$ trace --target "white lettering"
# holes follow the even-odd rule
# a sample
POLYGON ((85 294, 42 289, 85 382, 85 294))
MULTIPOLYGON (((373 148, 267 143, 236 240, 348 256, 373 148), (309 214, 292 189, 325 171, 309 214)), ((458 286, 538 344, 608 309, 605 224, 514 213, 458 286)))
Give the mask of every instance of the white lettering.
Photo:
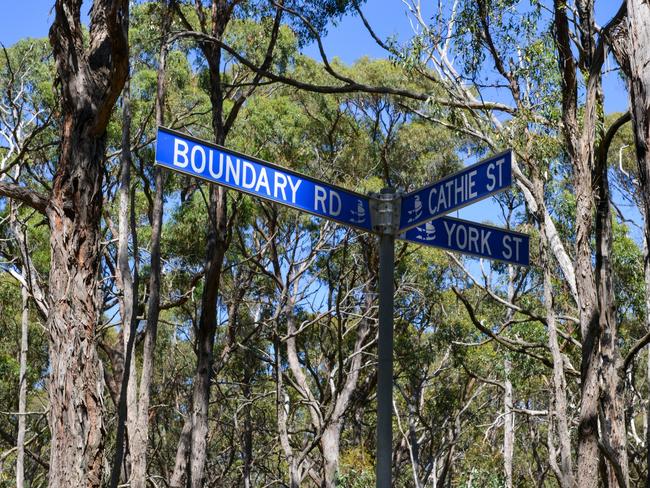
POLYGON ((477 170, 474 170, 469 173, 468 177, 467 194, 467 199, 471 199, 476 197, 477 193, 475 189, 475 183, 476 183, 474 178, 477 174, 477 170))
POLYGON ((433 188, 430 190, 429 197, 429 210, 430 214, 435 214, 437 211, 437 206, 433 206, 433 201, 437 192, 437 188, 433 188))
POLYGON ((264 187, 266 191, 266 193, 269 197, 271 194, 266 169, 262 167, 260 171, 260 172, 257 184, 255 188, 255 192, 259 193, 261 188, 264 187))
MULTIPOLYGON (((452 189, 454 182, 454 180, 449 180, 445 185, 447 191, 446 198, 445 209, 449 207, 447 206, 452 206, 452 189)), ((440 210, 440 204, 438 207, 439 207, 440 210)))
POLYGON ((187 167, 189 162, 187 154, 188 152, 188 145, 186 142, 179 139, 174 139, 174 151, 173 164, 178 167, 183 168, 187 167), (179 159, 179 156, 182 156, 183 160, 182 163, 179 159), (183 146, 183 150, 179 150, 181 145, 183 146))
POLYGON ((242 169, 242 179, 241 183, 242 187, 248 189, 252 189, 255 185, 256 175, 254 166, 248 161, 243 160, 242 169), (247 176, 250 176, 250 181, 247 180, 247 176))
POLYGON ((451 247, 451 241, 453 232, 456 225, 455 223, 451 224, 451 228, 448 224, 447 221, 443 221, 444 226, 447 233, 447 238, 448 244, 447 242, 448 247, 451 247))
POLYGON ((511 242, 511 236, 507 235, 504 235, 503 239, 503 243, 504 249, 503 254, 504 258, 509 259, 512 257, 512 249, 510 244, 511 242))
POLYGON ((442 211, 446 209, 447 207, 447 201, 445 197, 444 186, 439 193, 437 207, 437 211, 442 211))
POLYGON ((226 155, 226 174, 225 179, 232 184, 239 186, 240 174, 240 166, 241 162, 239 158, 235 158, 235 162, 234 165, 230 156, 226 155))
POLYGON ((201 173, 204 171, 206 164, 206 157, 204 149, 200 145, 195 145, 191 151, 190 157, 192 169, 197 173, 201 173), (197 153, 200 153, 200 166, 197 165, 196 156, 197 153))
POLYGON ((213 162, 214 156, 214 151, 209 151, 209 162, 208 166, 209 172, 212 178, 217 179, 217 180, 221 178, 223 174, 223 157, 224 157, 223 153, 219 153, 218 172, 214 173, 214 160, 213 162))
POLYGON ((486 189, 491 192, 495 188, 496 180, 496 179, 493 172, 494 172, 494 165, 495 164, 491 163, 487 165, 487 176, 490 182, 486 185, 486 189))
POLYGON ((328 213, 325 206, 325 202, 327 197, 325 189, 315 184, 315 192, 314 211, 318 211, 320 204, 323 213, 328 213))
POLYGON ((515 243, 515 260, 518 261, 519 261, 519 245, 523 240, 523 238, 519 237, 514 237, 512 238, 515 243))
POLYGON ((501 187, 503 183, 503 169, 502 167, 505 161, 504 159, 501 159, 496 162, 496 164, 499 170, 498 175, 498 183, 499 187, 501 187))
POLYGON ((274 180, 274 197, 279 198, 279 189, 282 193, 282 199, 287 200, 285 189, 287 185, 287 180, 286 176, 282 173, 275 171, 274 174, 275 175, 274 180))
POLYGON ((297 191, 302 181, 301 179, 296 179, 295 184, 290 175, 287 175, 288 182, 292 192, 292 203, 296 204, 296 197, 297 191))
POLYGON ((477 228, 473 227, 469 227, 468 229, 469 239, 469 249, 468 249, 470 252, 479 253, 478 243, 479 237, 479 231, 477 228))
POLYGON ((459 225, 457 226, 456 237, 456 241, 457 245, 461 250, 465 250, 467 247, 467 230, 465 226, 459 225), (462 245, 461 242, 461 229, 463 234, 462 241, 462 245))
POLYGON ((490 235, 491 235, 491 231, 482 231, 481 234, 481 254, 488 256, 491 256, 491 251, 488 240, 490 235))
POLYGON ((465 199, 465 193, 464 189, 465 185, 466 175, 461 175, 463 176, 457 177, 454 181, 453 179, 455 188, 454 197, 455 204, 457 205, 465 199))
POLYGON ((341 201, 340 197, 337 192, 330 190, 329 202, 330 216, 337 216, 340 214, 342 205, 341 206, 341 201))

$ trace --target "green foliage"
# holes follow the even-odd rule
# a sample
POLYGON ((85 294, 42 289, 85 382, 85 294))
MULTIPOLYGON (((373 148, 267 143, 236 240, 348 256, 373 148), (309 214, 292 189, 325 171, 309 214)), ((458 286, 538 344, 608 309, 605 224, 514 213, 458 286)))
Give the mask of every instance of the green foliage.
POLYGON ((375 485, 376 479, 374 469, 374 460, 369 453, 362 448, 350 448, 341 454, 339 474, 337 480, 337 486, 344 488, 364 488, 375 485))
MULTIPOLYGON (((193 38, 172 42, 165 69, 165 123, 197 137, 215 140, 214 122, 240 110, 225 143, 230 147, 360 193, 377 191, 389 183, 407 191, 458 170, 465 155, 485 155, 506 144, 515 146, 524 176, 541 178, 545 201, 570 259, 575 245, 576 197, 561 130, 561 90, 553 34, 539 2, 495 1, 459 2, 458 19, 451 33, 450 52, 460 60, 463 81, 477 100, 495 68, 488 41, 481 31, 480 16, 488 18, 496 51, 505 53, 506 68, 525 102, 497 122, 470 108, 437 103, 449 87, 430 66, 421 64, 428 49, 447 35, 435 19, 401 51, 394 40, 391 60, 362 57, 350 66, 331 58, 335 71, 366 85, 398 87, 426 94, 428 102, 380 94, 354 92, 325 95, 265 82, 249 92, 256 75, 227 53, 220 59, 220 93, 213 93, 215 73, 193 38), (223 111, 216 114, 212 102, 220 95, 223 111)), ((355 357, 362 357, 357 384, 342 418, 338 486, 353 488, 374 485, 377 246, 372 235, 329 225, 324 220, 229 191, 227 205, 229 240, 220 281, 211 394, 207 470, 213 486, 241 486, 248 453, 252 456, 252 486, 287 483, 290 463, 300 457, 317 474, 322 469, 317 418, 328 421, 355 357), (296 360, 309 393, 303 392, 286 352, 292 319, 298 324, 296 360), (286 411, 288 447, 280 441, 280 413, 286 411), (358 351, 357 335, 366 325, 369 331, 358 351)), ((397 244, 395 342, 395 446, 400 450, 395 486, 413 486, 413 474, 405 439, 418 438, 421 475, 435 463, 438 474, 448 459, 448 486, 503 486, 502 423, 504 404, 501 383, 511 381, 517 408, 549 410, 552 385, 541 268, 516 274, 516 310, 505 306, 508 266, 459 258, 478 281, 471 279, 443 251, 401 243, 397 244), (481 325, 502 338, 500 342, 475 325, 454 289, 467 300, 481 325)), ((162 311, 157 338, 150 409, 149 479, 168 481, 176 456, 176 446, 191 407, 208 229, 209 184, 166 172, 164 199, 162 311)), ((129 241, 129 265, 139 270, 136 366, 141 369, 150 274, 152 202, 156 190, 153 175, 154 106, 162 23, 170 15, 172 32, 187 28, 162 2, 142 2, 132 6, 130 23, 131 65, 130 89, 133 211, 137 238, 129 241)), ((54 69, 46 40, 24 40, 6 50, 12 66, 26 74, 25 107, 42 113, 35 123, 43 128, 16 164, 22 164, 21 184, 47 192, 58 158, 58 97, 53 89, 54 69)), ((97 337, 107 379, 119 380, 122 331, 120 304, 124 294, 116 274, 116 230, 124 99, 119 99, 107 133, 101 275, 105 307, 97 337)), ((642 250, 627 224, 614 218, 612 250, 617 318, 622 353, 647 332, 642 250)), ((0 274, 0 412, 16 411, 21 290, 10 274, 18 255, 5 218, 10 208, 2 201, 0 220, 2 267, 0 274)), ((270 71, 320 85, 342 85, 320 62, 300 54, 299 48, 314 39, 314 32, 292 12, 285 13, 270 71)), ((548 417, 516 414, 515 486, 555 486, 548 473, 548 417)), ((256 65, 264 60, 274 14, 268 2, 239 2, 222 38, 256 65)), ((579 328, 572 319, 580 313, 556 262, 552 263, 554 301, 567 369, 580 367, 579 328)), ((32 305, 28 378, 29 410, 41 411, 46 407, 47 335, 32 305)), ((628 125, 616 135, 608 156, 616 192, 635 204, 639 200, 635 157, 631 148, 625 150, 619 167, 619 149, 633 140, 628 125)), ((19 212, 29 243, 29 253, 46 290, 49 267, 49 233, 42 217, 22 207, 19 212)), ((314 2, 284 2, 322 33, 355 8, 350 1, 325 0, 314 2)), ((512 226, 530 233, 533 262, 539 261, 538 217, 525 208, 519 188, 498 201, 512 226)), ((32 447, 46 460, 48 443, 43 416, 29 420, 30 433, 39 433, 32 447)), ((567 372, 567 396, 572 422, 577 416, 581 384, 567 372)), ((114 449, 115 405, 107 394, 107 459, 114 449)), ((193 1, 178 6, 192 28, 202 30, 193 1)), ((6 59, 0 55, 0 94, 14 84, 6 59)), ((1 415, 0 429, 15 435, 15 415, 1 415)), ((482 219, 499 225, 497 211, 482 219)), ((605 130, 620 114, 604 117, 605 130)), ((639 385, 645 382, 638 370, 633 376, 639 385)), ((35 478, 46 473, 34 463, 35 478)), ((13 447, 3 436, 2 450, 13 447)), ((302 484, 313 483, 308 471, 302 484)))

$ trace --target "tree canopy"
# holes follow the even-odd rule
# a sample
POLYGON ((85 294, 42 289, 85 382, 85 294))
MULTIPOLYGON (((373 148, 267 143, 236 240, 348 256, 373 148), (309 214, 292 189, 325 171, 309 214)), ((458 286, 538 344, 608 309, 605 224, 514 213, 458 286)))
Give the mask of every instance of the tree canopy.
POLYGON ((403 3, 414 30, 410 39, 382 38, 364 15, 370 6, 357 1, 93 0, 56 0, 49 39, 22 39, 0 53, 0 486, 120 486, 367 487, 376 484, 378 245, 376 236, 154 166, 156 128, 162 125, 366 195, 389 186, 407 192, 455 172, 472 161, 512 147, 514 186, 481 206, 480 222, 530 234, 531 267, 525 268, 396 241, 392 476, 396 487, 647 486, 650 455, 650 322, 650 203, 647 108, 650 83, 641 67, 650 48, 650 7, 639 0, 628 0, 601 26, 594 2, 483 0, 422 5, 416 0, 403 3), (343 16, 354 17, 386 55, 345 63, 322 47, 343 16), (609 93, 602 77, 615 69, 628 86, 629 113, 605 113, 609 93), (304 54, 307 45, 318 47, 318 59, 304 54), (91 4, 87 26, 80 15, 91 4))

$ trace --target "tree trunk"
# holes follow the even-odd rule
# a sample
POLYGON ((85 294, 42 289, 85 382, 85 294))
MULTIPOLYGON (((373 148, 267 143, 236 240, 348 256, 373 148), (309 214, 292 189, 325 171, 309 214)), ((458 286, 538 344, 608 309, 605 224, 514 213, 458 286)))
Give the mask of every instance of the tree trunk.
POLYGON ((48 319, 50 368, 49 391, 50 458, 49 485, 56 488, 79 487, 99 487, 101 483, 104 436, 103 374, 95 343, 97 326, 101 318, 103 301, 99 281, 103 163, 107 124, 115 102, 125 82, 128 70, 128 46, 121 21, 128 10, 128 0, 96 0, 91 10, 88 37, 85 41, 80 14, 81 2, 72 0, 57 0, 55 4, 55 19, 49 33, 61 90, 62 133, 59 159, 46 212, 49 221, 51 254, 49 283, 50 311, 48 319))
MULTIPOLYGON (((643 209, 645 216, 650 215, 650 73, 647 68, 650 63, 650 52, 647 48, 650 44, 650 4, 642 0, 627 0, 627 15, 629 43, 625 61, 618 59, 628 78, 631 112, 634 130, 634 134, 643 209)), ((645 235, 646 245, 650 250, 650 220, 646 217, 645 226, 645 235)))
POLYGON ((274 342, 273 340, 275 386, 276 400, 276 412, 278 435, 280 443, 289 466, 289 488, 299 488, 302 477, 300 467, 300 460, 298 460, 291 445, 287 424, 289 411, 289 396, 284 392, 283 382, 279 334, 276 321, 276 326, 274 332, 274 342))
POLYGON ((176 462, 171 486, 175 487, 180 486, 183 475, 178 471, 184 468, 183 458, 189 455, 189 483, 192 488, 201 488, 204 483, 204 473, 207 456, 208 413, 210 394, 210 385, 213 373, 214 357, 214 342, 217 326, 217 300, 223 261, 228 243, 226 239, 226 191, 223 187, 211 186, 208 214, 211 222, 208 238, 207 253, 205 269, 205 283, 202 296, 199 323, 196 339, 197 362, 193 382, 191 412, 186 421, 189 425, 184 427, 177 450, 176 462))
POLYGON ((324 475, 322 488, 335 488, 338 470, 340 446, 340 433, 341 427, 340 423, 330 423, 324 430, 321 437, 321 447, 323 455, 324 469, 324 475))
POLYGON ((111 475, 111 488, 117 488, 124 463, 124 479, 130 478, 128 467, 124 455, 125 427, 130 434, 135 431, 137 420, 137 368, 134 349, 137 326, 137 314, 136 310, 138 281, 137 268, 137 255, 134 259, 135 264, 133 274, 130 268, 129 245, 129 236, 133 238, 133 247, 137 252, 137 239, 135 227, 131 222, 135 218, 131 190, 131 167, 132 161, 130 147, 131 114, 130 109, 130 85, 128 80, 125 85, 122 99, 123 107, 122 142, 120 186, 118 191, 119 197, 118 228, 117 280, 122 291, 121 307, 122 331, 124 363, 118 407, 118 421, 114 462, 111 475))
POLYGON ((423 485, 420 480, 420 449, 417 431, 417 417, 421 408, 422 402, 422 382, 420 378, 413 378, 412 383, 413 398, 408 399, 408 440, 410 452, 410 458, 412 466, 413 480, 415 488, 419 488, 423 485))
MULTIPOLYGON (((353 394, 356 390, 362 363, 362 356, 361 351, 370 332, 370 315, 373 305, 372 294, 367 290, 366 294, 364 319, 358 327, 353 351, 350 355, 349 371, 345 377, 344 383, 337 385, 338 389, 330 415, 326 416, 326 422, 321 439, 321 448, 323 455, 324 468, 323 487, 332 488, 336 486, 336 482, 339 464, 340 450, 340 438, 343 416, 349 405, 353 394)), ((340 371, 344 371, 345 363, 341 357, 341 361, 339 365, 340 371)), ((289 327, 293 328, 293 320, 289 320, 289 327)), ((295 348, 295 342, 291 346, 295 348)))
MULTIPOLYGON (((650 296, 650 276, 647 251, 650 247, 650 178, 650 74, 647 68, 650 61, 650 53, 647 48, 650 43, 650 5, 644 0, 626 0, 627 9, 626 24, 612 39, 613 50, 619 64, 627 77, 628 87, 630 98, 630 110, 632 119, 640 187, 641 211, 645 218, 644 235, 645 239, 644 246, 646 253, 645 259, 646 283, 646 294, 650 296)), ((647 462, 650 467, 650 428, 646 433, 647 462)), ((650 488, 650 468, 646 478, 646 486, 650 488)), ((610 388, 607 393, 610 397, 617 392, 610 388)), ((616 416, 620 415, 620 411, 610 412, 616 416)))
POLYGON ((619 375, 622 364, 618 344, 618 340, 611 255, 612 249, 612 230, 608 176, 608 168, 605 157, 597 166, 594 187, 597 191, 598 201, 596 211, 596 278, 601 337, 600 335, 600 371, 602 412, 600 426, 602 443, 607 461, 607 473, 609 486, 627 487, 629 483, 626 428, 624 405, 625 396, 623 379, 619 375))
POLYGON ((51 267, 49 285, 51 303, 48 324, 50 335, 50 380, 49 385, 50 407, 49 417, 51 433, 50 473, 50 487, 80 486, 100 486, 102 471, 102 455, 104 443, 103 395, 104 385, 101 366, 95 345, 95 331, 101 315, 101 299, 98 280, 100 225, 102 202, 101 186, 102 174, 100 163, 104 152, 104 136, 98 138, 88 137, 81 122, 68 115, 65 120, 61 154, 48 213, 51 231, 51 267))
POLYGON ((582 352, 581 361, 581 391, 580 418, 578 430, 578 485, 582 488, 596 488, 598 484, 598 466, 599 460, 598 437, 598 405, 599 395, 598 372, 598 340, 600 333, 600 322, 592 264, 591 238, 592 234, 592 215, 593 211, 591 181, 592 176, 589 170, 588 155, 579 155, 574 163, 576 191, 578 200, 576 222, 577 231, 576 248, 576 264, 578 280, 582 352), (587 157, 587 162, 577 162, 582 160, 587 157))
POLYGON ((26 421, 26 406, 27 384, 26 376, 28 345, 29 313, 29 294, 26 286, 21 285, 22 303, 21 330, 21 341, 19 365, 19 389, 18 412, 17 448, 16 469, 16 488, 24 488, 24 465, 25 443, 26 421))
MULTIPOLYGON (((644 258, 645 297, 646 315, 646 333, 650 332, 650 249, 644 240, 643 252, 644 258)), ((647 401, 644 418, 646 456, 646 472, 645 487, 650 488, 650 401, 647 401)), ((650 350, 649 348, 646 360, 646 383, 650 392, 650 350)), ((644 214, 644 219, 648 218, 644 214)))
MULTIPOLYGON (((131 482, 132 488, 145 488, 146 484, 150 394, 153 371, 154 354, 155 350, 160 309, 161 267, 161 253, 160 249, 164 200, 164 173, 160 167, 154 168, 155 194, 151 213, 152 221, 149 292, 147 307, 147 318, 142 357, 142 367, 137 408, 137 423, 130 435, 132 467, 131 476, 131 482)), ((166 40, 172 18, 170 10, 166 2, 165 12, 162 29, 162 37, 159 55, 157 78, 156 107, 156 125, 164 125, 165 83, 166 61, 168 48, 166 40)))
POLYGON ((173 472, 168 485, 173 488, 181 488, 183 485, 183 480, 185 476, 189 454, 190 447, 192 423, 191 420, 186 419, 183 426, 179 439, 176 454, 173 472))
POLYGON ((201 311, 196 343, 197 359, 197 364, 193 382, 191 447, 190 470, 191 488, 200 488, 204 486, 204 473, 207 456, 208 413, 210 394, 210 385, 212 377, 214 361, 214 343, 217 326, 217 300, 222 268, 223 260, 227 247, 226 236, 226 190, 221 187, 212 186, 210 190, 210 207, 209 214, 213 222, 208 238, 207 258, 204 288, 201 305, 201 311))
MULTIPOLYGON (((243 450, 242 454, 243 456, 243 480, 244 488, 253 488, 252 480, 251 480, 253 456, 253 443, 252 406, 251 384, 253 373, 248 373, 244 380, 245 385, 243 393, 245 398, 244 415, 243 450)), ((254 360, 252 357, 249 357, 250 362, 254 360)))
MULTIPOLYGON (((189 485, 193 488, 201 488, 204 483, 204 474, 207 455, 208 411, 210 395, 210 385, 213 372, 214 356, 213 358, 214 342, 217 326, 217 303, 223 260, 228 246, 227 225, 226 189, 211 184, 208 213, 210 223, 207 241, 204 284, 196 343, 197 362, 193 382, 191 413, 185 421, 191 423, 189 446, 182 445, 183 436, 177 450, 177 461, 182 452, 189 453, 189 485)), ((223 115, 224 96, 221 75, 221 48, 213 44, 206 43, 200 45, 209 67, 210 81, 210 94, 214 139, 217 144, 224 144, 228 129, 224 126, 223 115)), ((232 13, 225 2, 213 0, 212 4, 213 12, 218 13, 212 17, 211 34, 220 40, 232 13)), ((175 469, 174 479, 180 478, 175 469)))
MULTIPOLYGON (((513 411, 513 390, 511 378, 512 370, 511 360, 507 357, 504 361, 504 429, 503 450, 504 464, 505 484, 506 488, 512 488, 513 484, 513 462, 515 435, 514 428, 515 417, 513 411)), ((513 303, 515 295, 514 280, 514 270, 512 266, 508 266, 508 302, 513 303)), ((512 309, 509 308, 506 317, 507 321, 511 319, 513 314, 512 309)))
POLYGON ((51 432, 50 475, 50 487, 79 486, 100 486, 102 471, 102 454, 104 442, 103 395, 104 385, 101 366, 95 345, 95 331, 101 315, 102 300, 98 281, 100 228, 102 201, 101 185, 102 173, 100 162, 103 158, 105 137, 89 137, 83 123, 68 115, 65 120, 61 154, 48 213, 50 223, 51 267, 49 285, 51 303, 48 324, 49 331, 50 375, 49 387, 50 403, 49 419, 51 432))
MULTIPOLYGON (((191 422, 189 446, 183 443, 188 439, 182 435, 178 447, 173 480, 182 478, 175 468, 183 464, 179 459, 185 453, 189 453, 189 479, 191 488, 198 488, 204 485, 204 473, 207 455, 208 412, 213 363, 214 340, 217 326, 216 315, 218 292, 224 256, 229 245, 229 234, 226 203, 226 190, 222 187, 211 186, 208 214, 210 219, 205 268, 205 284, 202 297, 198 331, 196 341, 197 363, 193 384, 191 414, 185 422, 191 422)), ((256 74, 246 93, 242 92, 227 114, 224 114, 224 100, 226 96, 222 79, 222 51, 219 45, 208 42, 200 42, 199 47, 204 55, 209 68, 210 95, 214 141, 218 144, 223 145, 243 103, 250 96, 261 81, 261 75, 256 74)), ((195 11, 201 21, 203 31, 216 39, 221 40, 238 1, 211 0, 209 15, 200 1, 195 4, 195 11), (209 29, 205 18, 210 18, 209 29)), ((266 71, 273 59, 273 51, 278 37, 282 8, 277 8, 272 33, 261 68, 266 71)), ((180 9, 176 9, 187 29, 192 30, 192 26, 180 9)))
MULTIPOLYGON (((645 437, 646 447, 646 474, 645 487, 650 488, 650 401, 648 401, 646 407, 645 437)), ((650 391, 650 351, 648 351, 646 362, 646 383, 650 391)), ((648 300, 648 281, 646 281, 646 300, 648 300)), ((646 280, 648 280, 647 272, 646 274, 646 280)))
MULTIPOLYGON (((568 156, 572 164, 576 197, 576 215, 575 219, 576 235, 575 256, 582 349, 581 366, 581 391, 580 418, 578 430, 578 487, 583 488, 597 488, 599 459, 598 430, 599 386, 598 380, 599 344, 601 321, 596 282, 598 278, 593 268, 591 243, 593 227, 594 197, 596 192, 597 170, 595 162, 595 150, 596 132, 602 125, 602 115, 599 109, 602 105, 601 72, 604 56, 604 48, 601 42, 597 43, 593 14, 593 2, 578 1, 580 38, 582 44, 578 61, 574 57, 566 3, 560 0, 554 0, 555 34, 558 53, 559 70, 562 78, 562 118, 568 156), (578 95, 578 69, 589 74, 585 95, 584 107, 581 111, 582 120, 579 124, 578 95)), ((601 281, 602 286, 608 286, 608 280, 601 281)))
MULTIPOLYGON (((10 228, 19 250, 22 270, 21 291, 22 303, 21 326, 21 336, 19 360, 18 419, 16 442, 17 455, 16 460, 16 488, 24 488, 25 472, 24 468, 25 450, 27 381, 26 377, 27 365, 29 323, 29 308, 30 288, 39 288, 36 279, 36 272, 30 259, 27 241, 27 236, 25 230, 18 221, 18 208, 13 204, 10 209, 10 228)), ((21 169, 17 168, 17 175, 21 169)))
POLYGON ((552 274, 548 245, 544 239, 544 230, 542 230, 544 281, 544 296, 549 343, 549 347, 553 361, 553 381, 552 416, 549 417, 549 431, 555 425, 559 442, 560 458, 558 481, 562 488, 573 488, 574 484, 573 465, 572 459, 566 393, 566 381, 564 371, 564 364, 559 345, 553 301, 552 274))
POLYGON ((504 359, 504 366, 505 380, 504 384, 505 388, 504 395, 504 431, 503 450, 504 462, 505 484, 506 488, 512 488, 514 441, 514 424, 513 401, 513 394, 512 383, 510 378, 512 371, 512 366, 509 359, 504 359))

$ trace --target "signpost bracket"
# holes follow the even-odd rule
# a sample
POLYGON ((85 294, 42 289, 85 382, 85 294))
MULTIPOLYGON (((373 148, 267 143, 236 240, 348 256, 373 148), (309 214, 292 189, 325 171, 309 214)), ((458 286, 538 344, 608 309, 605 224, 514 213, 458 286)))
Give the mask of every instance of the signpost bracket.
POLYGON ((378 193, 371 193, 370 205, 371 217, 374 231, 381 235, 388 234, 395 236, 398 232, 399 228, 402 193, 392 188, 384 188, 378 193))

